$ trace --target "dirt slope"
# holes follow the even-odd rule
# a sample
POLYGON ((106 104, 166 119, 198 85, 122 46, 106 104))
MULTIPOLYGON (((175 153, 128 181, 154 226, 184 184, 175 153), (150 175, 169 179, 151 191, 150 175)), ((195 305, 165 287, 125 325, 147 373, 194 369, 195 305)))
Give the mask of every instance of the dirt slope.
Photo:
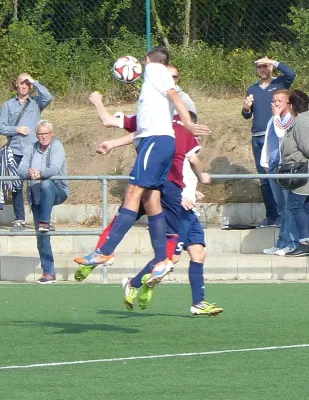
MULTIPOLYGON (((98 143, 106 139, 122 135, 123 132, 117 129, 107 129, 102 126, 96 116, 94 109, 90 104, 82 107, 55 104, 43 112, 43 117, 52 121, 56 128, 57 135, 62 141, 66 150, 69 175, 93 175, 128 174, 134 159, 134 149, 130 147, 114 150, 111 155, 103 156, 95 153, 98 143)), ((254 162, 251 150, 250 131, 251 122, 244 120, 240 114, 242 98, 235 98, 220 100, 198 96, 193 96, 199 115, 199 121, 208 123, 213 132, 211 137, 201 139, 202 150, 200 155, 205 167, 205 171, 216 173, 244 173, 255 172, 254 162)), ((223 203, 228 202, 253 202, 261 200, 257 181, 217 181, 210 186, 198 188, 205 194, 205 202, 223 203)), ((94 203, 101 202, 101 184, 97 182, 76 182, 71 182, 72 195, 69 200, 70 203, 94 203)), ((113 183, 109 191, 109 201, 114 202, 122 195, 124 183, 113 183)), ((128 113, 135 113, 136 104, 107 107, 111 113, 121 110, 128 113)))

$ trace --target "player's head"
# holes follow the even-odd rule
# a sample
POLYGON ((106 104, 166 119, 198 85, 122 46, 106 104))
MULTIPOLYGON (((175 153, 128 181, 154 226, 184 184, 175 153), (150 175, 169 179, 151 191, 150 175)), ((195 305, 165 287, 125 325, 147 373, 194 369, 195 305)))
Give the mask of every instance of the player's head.
POLYGON ((163 47, 154 47, 153 49, 149 51, 146 55, 146 64, 149 63, 159 63, 164 65, 167 66, 169 62, 169 53, 167 49, 163 47))
POLYGON ((286 114, 289 112, 290 106, 289 100, 290 92, 286 89, 278 89, 273 92, 272 103, 275 106, 280 108, 280 115, 284 116, 286 114))
POLYGON ((52 123, 51 123, 47 120, 40 120, 37 125, 36 128, 36 135, 41 147, 41 148, 46 149, 50 144, 54 135, 54 129, 52 123))
POLYGON ((266 55, 262 55, 258 57, 255 62, 256 70, 257 75, 258 75, 261 80, 266 80, 271 76, 273 69, 273 65, 264 61, 268 58, 266 55))
POLYGON ((175 84, 177 84, 179 77, 179 72, 175 65, 169 64, 167 67, 172 76, 174 80, 175 84))
POLYGON ((307 111, 308 111, 309 103, 309 98, 307 94, 302 91, 298 90, 294 90, 290 95, 289 97, 289 101, 291 108, 291 112, 296 116, 301 113, 307 111))

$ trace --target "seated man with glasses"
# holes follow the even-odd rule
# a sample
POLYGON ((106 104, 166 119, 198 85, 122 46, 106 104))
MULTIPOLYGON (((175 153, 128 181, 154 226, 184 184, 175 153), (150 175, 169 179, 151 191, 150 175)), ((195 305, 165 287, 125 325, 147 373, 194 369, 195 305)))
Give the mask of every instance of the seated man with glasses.
POLYGON ((69 188, 66 180, 48 180, 53 176, 67 176, 67 168, 64 149, 62 143, 54 137, 54 129, 52 124, 46 120, 40 120, 36 127, 37 142, 28 146, 18 168, 18 174, 23 178, 28 179, 27 197, 33 213, 33 217, 36 231, 40 232, 37 236, 37 247, 40 255, 41 265, 43 272, 43 276, 37 282, 43 284, 56 282, 56 278, 53 255, 49 235, 44 234, 50 230, 50 221, 53 206, 63 203, 67 198, 69 194, 69 188))
MULTIPOLYGON (((242 116, 246 119, 253 117, 252 130, 252 148, 256 166, 258 173, 265 174, 265 169, 260 165, 261 154, 264 143, 267 124, 272 116, 272 111, 271 107, 273 92, 277 89, 289 89, 295 79, 296 75, 295 71, 285 64, 268 58, 267 56, 261 56, 255 62, 256 72, 259 78, 259 80, 248 88, 247 92, 247 96, 243 103, 242 116), (275 78, 272 74, 274 67, 283 74, 275 78)), ((266 217, 259 225, 260 227, 279 226, 281 221, 278 218, 277 208, 268 179, 260 179, 261 191, 266 211, 266 217)))

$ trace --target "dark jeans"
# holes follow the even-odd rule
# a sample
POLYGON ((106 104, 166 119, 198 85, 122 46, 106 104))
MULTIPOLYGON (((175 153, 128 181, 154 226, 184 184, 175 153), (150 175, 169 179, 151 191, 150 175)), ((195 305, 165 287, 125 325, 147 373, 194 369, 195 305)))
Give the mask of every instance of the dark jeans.
MULTIPOLYGON (((25 211, 23 193, 23 184, 20 189, 18 189, 14 192, 12 192, 13 208, 15 216, 15 220, 25 220, 25 211)), ((22 155, 15 155, 14 153, 14 158, 16 163, 18 167, 22 159, 22 155)))
MULTIPOLYGON (((46 180, 41 182, 40 197, 40 204, 38 205, 32 204, 33 220, 34 218, 35 229, 38 230, 40 222, 47 222, 49 223, 53 206, 63 203, 66 200, 67 196, 63 189, 54 183, 54 181, 46 180)), ((51 244, 51 239, 49 235, 40 234, 37 238, 37 248, 40 256, 41 266, 43 273, 48 274, 55 275, 54 259, 51 244)))
POLYGON ((294 216, 299 233, 299 242, 309 241, 309 204, 307 201, 307 195, 300 195, 287 190, 288 195, 287 198, 287 206, 288 208, 294 216))
MULTIPOLYGON (((261 189, 262 196, 266 211, 266 217, 275 220, 278 218, 277 207, 271 188, 270 184, 268 179, 260 179, 261 189)), ((252 136, 252 149, 255 161, 257 171, 261 174, 266 174, 265 168, 261 166, 260 162, 262 149, 264 144, 265 136, 252 136)))

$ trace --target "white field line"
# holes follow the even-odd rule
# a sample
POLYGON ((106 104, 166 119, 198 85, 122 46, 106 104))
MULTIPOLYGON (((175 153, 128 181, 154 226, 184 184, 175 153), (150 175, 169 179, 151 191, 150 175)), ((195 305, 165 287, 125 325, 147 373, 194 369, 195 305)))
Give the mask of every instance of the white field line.
POLYGON ((223 350, 203 352, 189 353, 161 354, 163 355, 134 356, 119 358, 111 358, 103 359, 87 360, 73 361, 50 363, 35 364, 23 365, 18 365, 0 366, 0 370, 24 369, 35 368, 62 366, 82 364, 100 363, 115 362, 120 362, 140 360, 158 359, 171 358, 183 357, 202 356, 215 355, 235 353, 256 352, 261 351, 267 351, 287 349, 305 348, 309 348, 309 344, 299 344, 297 345, 275 346, 267 347, 251 348, 237 349, 223 350))

